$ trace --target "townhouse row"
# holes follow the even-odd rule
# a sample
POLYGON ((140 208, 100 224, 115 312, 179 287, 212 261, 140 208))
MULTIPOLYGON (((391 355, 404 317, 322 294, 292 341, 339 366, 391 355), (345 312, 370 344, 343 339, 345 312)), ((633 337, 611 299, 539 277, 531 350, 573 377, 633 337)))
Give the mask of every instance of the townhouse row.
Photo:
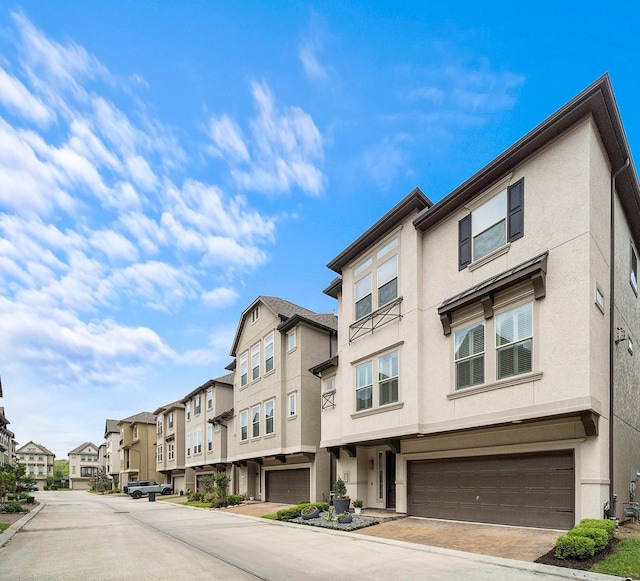
POLYGON ((633 501, 640 468, 640 363, 633 347, 639 339, 638 252, 640 245, 640 187, 610 82, 606 74, 436 204, 416 188, 327 265, 337 275, 323 292, 336 300, 338 316, 317 314, 275 297, 260 297, 242 313, 231 351, 230 374, 205 383, 178 401, 118 422, 106 421, 107 449, 123 463, 118 468, 122 480, 139 475, 143 465, 178 490, 197 489, 199 476, 223 469, 232 477, 232 491, 265 501, 290 502, 328 500, 332 483, 339 475, 346 483, 350 497, 364 500, 365 505, 426 517, 566 529, 584 517, 623 516, 625 502, 633 501), (147 450, 135 446, 145 438, 147 450))

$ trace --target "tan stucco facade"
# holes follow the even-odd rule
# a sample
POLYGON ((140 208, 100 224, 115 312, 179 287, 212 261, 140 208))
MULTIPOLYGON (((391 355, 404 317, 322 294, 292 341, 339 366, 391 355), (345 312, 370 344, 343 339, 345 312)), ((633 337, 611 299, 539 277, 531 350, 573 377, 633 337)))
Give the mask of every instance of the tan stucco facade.
POLYGON ((120 435, 120 451, 121 469, 119 481, 121 488, 133 480, 155 480, 159 482, 163 481, 163 475, 156 470, 156 422, 155 415, 148 412, 143 412, 120 421, 118 424, 121 430, 120 435))
POLYGON ((31 441, 16 450, 16 456, 17 462, 25 466, 26 470, 26 476, 34 478, 41 491, 46 483, 47 476, 53 476, 54 472, 54 467, 55 455, 42 445, 31 441))
POLYGON ((85 442, 68 453, 69 469, 69 488, 73 490, 89 490, 95 481, 100 463, 98 446, 89 442, 85 442))

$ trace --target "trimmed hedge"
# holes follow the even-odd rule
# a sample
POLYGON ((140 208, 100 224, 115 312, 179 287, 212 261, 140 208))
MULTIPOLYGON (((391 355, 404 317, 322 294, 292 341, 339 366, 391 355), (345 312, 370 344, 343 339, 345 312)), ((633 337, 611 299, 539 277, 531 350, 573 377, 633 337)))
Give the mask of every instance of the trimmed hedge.
POLYGON ((302 503, 298 505, 284 509, 278 510, 276 518, 283 521, 292 520, 300 516, 301 516, 301 510, 307 506, 316 506, 320 511, 324 511, 328 510, 329 506, 326 502, 319 503, 302 503))
POLYGON ((609 519, 587 519, 589 518, 581 520, 578 526, 593 526, 604 529, 607 533, 610 541, 615 535, 616 531, 616 521, 609 519))
POLYGON ((607 531, 603 529, 585 525, 580 525, 570 530, 566 535, 573 536, 584 537, 592 539, 594 542, 594 548, 595 552, 600 552, 607 546, 609 539, 607 531))
POLYGON ((592 557, 595 552, 595 543, 593 539, 581 536, 572 536, 568 534, 559 537, 556 541, 554 554, 556 558, 563 559, 569 558, 582 560, 592 557))

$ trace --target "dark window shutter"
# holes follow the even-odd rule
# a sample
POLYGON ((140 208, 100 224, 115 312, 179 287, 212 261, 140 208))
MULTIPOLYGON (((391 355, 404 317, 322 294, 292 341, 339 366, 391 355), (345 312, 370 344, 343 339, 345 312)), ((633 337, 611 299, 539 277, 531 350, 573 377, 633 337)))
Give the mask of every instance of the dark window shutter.
POLYGON ((459 270, 461 270, 471 263, 471 213, 464 218, 459 221, 459 270))
POLYGON ((524 233, 524 177, 508 188, 508 241, 511 242, 523 237, 524 233))

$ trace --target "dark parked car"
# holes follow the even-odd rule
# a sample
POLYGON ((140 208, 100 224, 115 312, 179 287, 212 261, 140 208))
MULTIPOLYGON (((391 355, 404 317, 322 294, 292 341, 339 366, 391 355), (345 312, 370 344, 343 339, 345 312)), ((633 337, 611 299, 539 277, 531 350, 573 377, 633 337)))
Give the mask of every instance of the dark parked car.
POLYGON ((31 492, 40 490, 36 484, 26 484, 24 485, 19 485, 15 488, 18 492, 23 491, 31 492))

